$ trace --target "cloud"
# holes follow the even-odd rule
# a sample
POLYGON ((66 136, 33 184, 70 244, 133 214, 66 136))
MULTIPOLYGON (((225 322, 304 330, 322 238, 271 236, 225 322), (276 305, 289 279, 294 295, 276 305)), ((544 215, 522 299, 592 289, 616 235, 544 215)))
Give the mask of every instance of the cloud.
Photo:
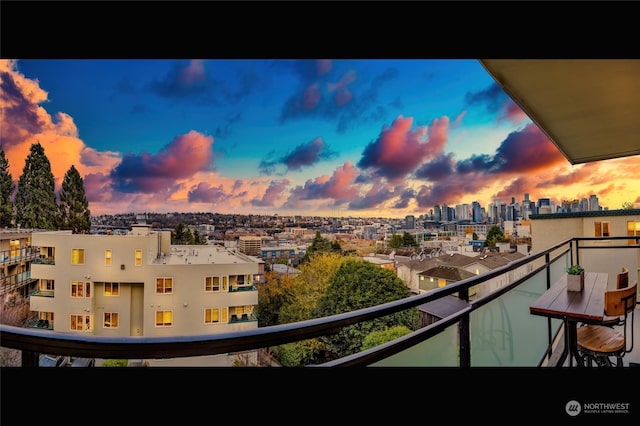
POLYGON ((308 200, 329 199, 333 201, 333 205, 339 205, 358 195, 358 188, 353 185, 358 172, 351 162, 345 162, 342 166, 335 169, 331 177, 327 175, 323 175, 311 180, 307 180, 303 186, 298 185, 292 190, 290 196, 283 206, 286 208, 298 208, 302 206, 301 200, 308 200))
POLYGON ((260 198, 255 198, 250 201, 252 205, 260 207, 271 207, 275 206, 275 202, 281 198, 284 192, 291 182, 289 179, 284 179, 280 180, 275 180, 271 182, 264 195, 260 198))
POLYGON ((113 188, 118 191, 131 193, 136 192, 148 193, 167 190, 174 187, 175 180, 187 178, 197 172, 211 170, 213 156, 212 149, 213 137, 203 135, 195 131, 191 131, 186 134, 177 136, 172 142, 167 145, 156 155, 146 153, 136 154, 130 153, 125 155, 120 163, 111 171, 110 176, 113 181, 113 188))
POLYGON ((529 118, 521 109, 502 89, 498 84, 494 82, 487 89, 476 92, 468 92, 465 97, 466 101, 469 106, 484 105, 488 112, 497 116, 498 121, 507 120, 517 124, 529 118))
POLYGON ((360 168, 367 170, 374 175, 386 179, 391 182, 398 182, 411 173, 421 163, 440 154, 447 140, 448 134, 448 117, 433 120, 429 128, 419 125, 415 130, 411 130, 413 119, 400 116, 394 121, 390 127, 384 128, 381 134, 377 140, 367 145, 358 164, 360 168))
MULTIPOLYGON (((321 137, 319 137, 309 142, 301 144, 297 146, 287 154, 277 159, 271 160, 263 159, 259 166, 261 173, 267 174, 274 173, 277 165, 281 164, 285 165, 288 171, 298 171, 307 166, 312 166, 323 160, 331 159, 336 156, 336 152, 332 151, 324 142, 321 137)), ((276 151, 271 151, 268 156, 274 156, 276 151)))

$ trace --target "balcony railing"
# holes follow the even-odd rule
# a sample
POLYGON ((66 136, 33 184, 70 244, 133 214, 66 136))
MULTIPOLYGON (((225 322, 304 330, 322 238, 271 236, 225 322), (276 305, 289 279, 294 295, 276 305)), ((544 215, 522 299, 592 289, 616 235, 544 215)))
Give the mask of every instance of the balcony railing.
POLYGON ((294 323, 220 334, 170 337, 110 337, 79 335, 0 325, 0 346, 22 350, 22 366, 36 366, 39 353, 109 359, 147 359, 174 358, 224 354, 270 347, 335 333, 343 327, 408 309, 452 295, 468 302, 467 306, 448 316, 393 341, 323 364, 316 367, 351 366, 433 366, 456 367, 485 366, 515 366, 528 367, 564 364, 555 345, 562 328, 562 321, 533 316, 529 312, 529 305, 564 273, 568 266, 579 261, 586 269, 609 273, 610 278, 619 271, 619 261, 632 270, 638 269, 638 237, 610 237, 606 238, 576 238, 567 240, 541 252, 531 254, 494 270, 422 294, 351 312, 294 323), (469 300, 470 289, 497 277, 513 274, 524 269, 526 274, 477 299, 469 300))

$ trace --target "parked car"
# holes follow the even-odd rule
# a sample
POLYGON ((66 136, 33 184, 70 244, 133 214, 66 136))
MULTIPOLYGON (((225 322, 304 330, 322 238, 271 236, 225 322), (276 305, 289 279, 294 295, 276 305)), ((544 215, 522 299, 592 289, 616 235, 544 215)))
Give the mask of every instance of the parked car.
POLYGON ((95 358, 94 358, 72 357, 69 365, 72 367, 94 367, 95 365, 95 358))
POLYGON ((39 367, 64 367, 68 365, 70 360, 68 356, 41 354, 39 357, 39 367))

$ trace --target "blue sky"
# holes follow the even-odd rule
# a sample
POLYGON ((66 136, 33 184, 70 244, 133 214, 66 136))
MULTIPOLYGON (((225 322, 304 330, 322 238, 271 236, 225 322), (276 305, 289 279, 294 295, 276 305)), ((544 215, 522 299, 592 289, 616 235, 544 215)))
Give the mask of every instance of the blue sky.
POLYGON ((485 207, 495 199, 521 201, 528 192, 533 200, 546 196, 557 202, 596 194, 608 208, 619 208, 624 201, 639 204, 637 157, 571 166, 548 139, 502 91, 476 59, 401 59, 207 60, 108 60, 4 60, 0 60, 3 133, 2 142, 14 181, 20 176, 30 144, 39 140, 51 162, 58 188, 67 169, 73 164, 83 177, 92 214, 186 211, 253 214, 395 217, 427 213, 435 205, 479 202, 485 207))

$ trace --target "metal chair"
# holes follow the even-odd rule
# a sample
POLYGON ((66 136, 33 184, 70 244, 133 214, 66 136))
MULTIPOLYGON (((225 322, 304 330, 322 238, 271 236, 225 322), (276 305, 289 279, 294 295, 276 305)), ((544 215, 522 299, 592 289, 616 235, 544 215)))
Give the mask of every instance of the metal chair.
POLYGON ((613 326, 601 324, 589 324, 577 328, 577 341, 579 351, 587 366, 612 366, 622 367, 625 354, 633 349, 634 343, 633 330, 635 309, 637 302, 637 280, 632 286, 606 291, 604 299, 604 312, 606 316, 620 318, 617 326, 613 326), (616 358, 615 365, 611 358, 616 358))

